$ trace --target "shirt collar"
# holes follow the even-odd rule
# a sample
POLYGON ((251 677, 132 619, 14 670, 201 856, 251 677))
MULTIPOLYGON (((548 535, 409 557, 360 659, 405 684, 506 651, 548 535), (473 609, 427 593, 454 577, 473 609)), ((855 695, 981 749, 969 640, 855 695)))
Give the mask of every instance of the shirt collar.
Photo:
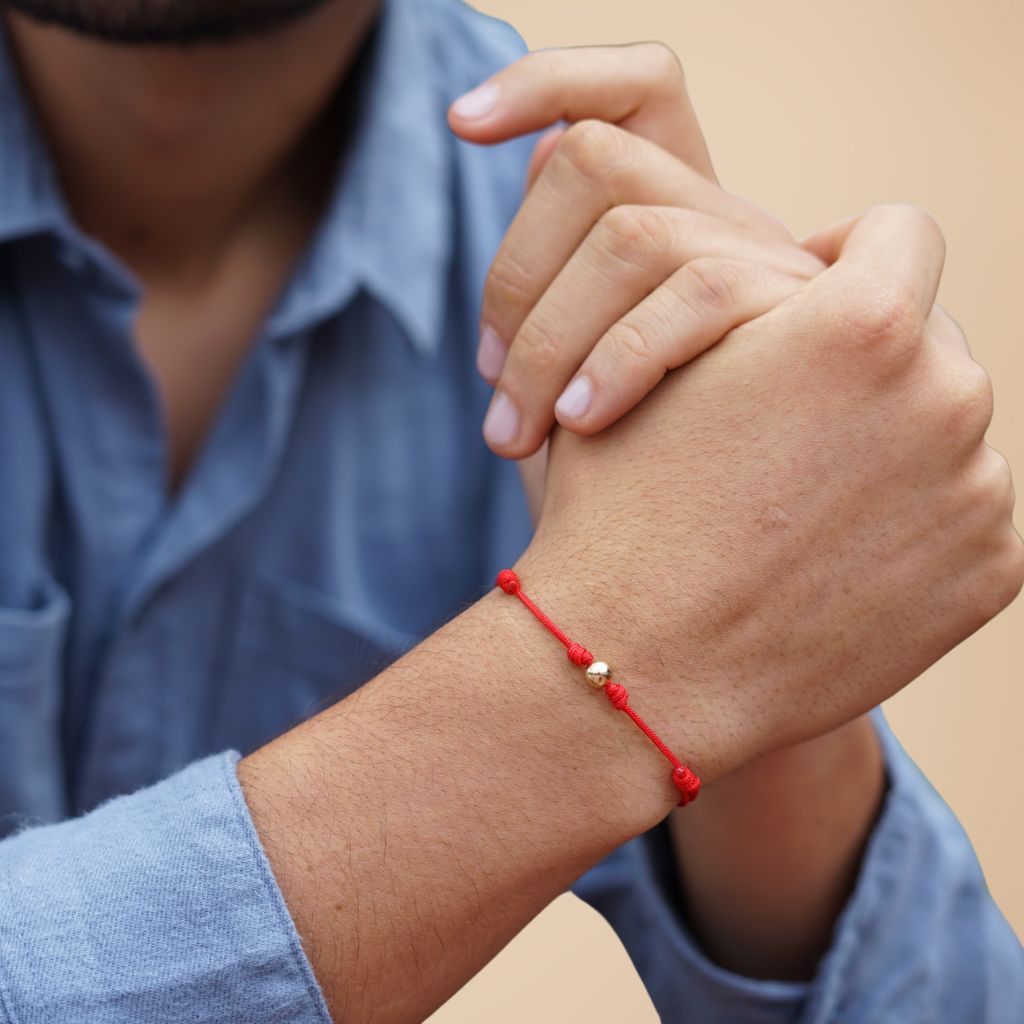
POLYGON ((290 289, 272 318, 271 331, 287 333, 339 309, 360 285, 395 316, 417 350, 429 355, 440 345, 452 241, 452 165, 454 148, 446 122, 446 99, 442 94, 431 62, 430 27, 417 0, 386 0, 364 60, 355 100, 354 123, 332 195, 315 237, 290 289))
MULTIPOLYGON (((453 148, 445 118, 446 105, 432 68, 429 26, 417 0, 386 0, 361 63, 350 134, 330 199, 306 253, 268 324, 269 335, 291 335, 339 311, 361 286, 396 317, 417 350, 429 355, 440 345, 451 248, 452 216, 451 185, 453 148)), ((0 242, 45 230, 75 235, 51 160, 22 90, 0 18, 0 242)))

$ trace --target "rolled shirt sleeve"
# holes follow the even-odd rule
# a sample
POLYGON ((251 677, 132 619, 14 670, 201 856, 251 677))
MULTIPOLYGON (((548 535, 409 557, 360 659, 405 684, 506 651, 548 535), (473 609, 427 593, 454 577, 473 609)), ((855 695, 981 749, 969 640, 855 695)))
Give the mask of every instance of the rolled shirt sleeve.
POLYGON ((1024 1018, 1024 949, 990 897, 972 846, 954 816, 896 741, 879 711, 874 718, 886 761, 889 785, 882 812, 870 839, 854 891, 835 928, 832 944, 820 963, 815 977, 807 984, 754 980, 723 970, 709 960, 688 931, 678 897, 668 829, 662 826, 626 845, 579 881, 574 891, 606 917, 622 938, 664 1022, 728 1021, 743 1024, 823 1024, 842 1020, 846 1024, 1019 1024, 1024 1018))
MULTIPOLYGON (((34 1024, 62 1019, 82 1024, 245 1021, 249 1024, 330 1024, 326 1006, 249 817, 235 771, 237 754, 229 752, 196 763, 155 786, 106 803, 91 814, 56 825, 28 829, 0 843, 0 1023, 34 1024)), ((1024 950, 992 901, 969 842, 950 812, 896 742, 879 716, 876 720, 885 753, 890 786, 854 890, 815 978, 806 984, 746 979, 713 965, 689 933, 679 907, 667 830, 661 827, 627 845, 582 878, 575 891, 605 915, 620 934, 664 1021, 794 1022, 1018 1024, 1024 1017, 1024 950)))
POLYGON ((51 1024, 55 1021, 95 1024, 142 1020, 148 1024, 244 1021, 248 1024, 331 1024, 327 1009, 252 824, 234 769, 239 755, 230 752, 201 760, 154 786, 104 804, 90 814, 55 825, 27 829, 0 843, 0 1020, 5 1024, 51 1024))

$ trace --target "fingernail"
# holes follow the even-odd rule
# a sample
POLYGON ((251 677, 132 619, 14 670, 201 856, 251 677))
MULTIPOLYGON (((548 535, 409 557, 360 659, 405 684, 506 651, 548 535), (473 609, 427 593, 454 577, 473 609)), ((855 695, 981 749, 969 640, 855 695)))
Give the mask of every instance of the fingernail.
POLYGON ((555 404, 555 412, 558 417, 573 420, 578 419, 585 415, 590 406, 593 392, 589 379, 585 376, 578 376, 568 385, 555 404))
POLYGON ((498 86, 492 82, 486 82, 455 100, 452 106, 452 111, 461 118, 469 120, 481 119, 490 113, 496 105, 498 93, 498 86))
POLYGON ((512 401, 502 392, 498 392, 495 396, 485 418, 483 430, 485 438, 491 445, 502 447, 512 444, 518 437, 520 429, 520 418, 518 410, 512 401))
POLYGON ((494 329, 486 324, 482 329, 479 341, 477 357, 477 367, 481 376, 490 383, 494 383, 500 375, 506 359, 507 349, 494 329))

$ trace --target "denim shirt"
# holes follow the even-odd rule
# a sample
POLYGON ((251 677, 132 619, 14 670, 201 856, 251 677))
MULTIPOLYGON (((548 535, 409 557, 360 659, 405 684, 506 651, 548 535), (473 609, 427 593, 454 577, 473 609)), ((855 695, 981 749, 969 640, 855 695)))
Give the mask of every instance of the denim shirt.
MULTIPOLYGON (((238 757, 359 686, 481 592, 529 541, 530 526, 516 468, 488 453, 479 434, 489 392, 473 368, 478 303, 487 267, 519 202, 530 140, 482 150, 456 141, 444 125, 448 102, 523 52, 515 32, 450 0, 389 1, 359 67, 357 96, 333 193, 315 235, 260 331, 184 487, 168 495, 166 441, 156 392, 131 340, 140 287, 123 264, 75 226, 6 50, 0 58, 0 836, 0 1022, 327 1022, 327 1010, 249 817, 235 774, 238 757)), ((628 844, 582 878, 575 889, 612 921, 666 1021, 1019 1022, 1024 1016, 1024 953, 990 898, 968 841, 949 812, 878 719, 890 785, 857 885, 815 978, 807 984, 750 980, 709 963, 686 928, 664 826, 628 844)))

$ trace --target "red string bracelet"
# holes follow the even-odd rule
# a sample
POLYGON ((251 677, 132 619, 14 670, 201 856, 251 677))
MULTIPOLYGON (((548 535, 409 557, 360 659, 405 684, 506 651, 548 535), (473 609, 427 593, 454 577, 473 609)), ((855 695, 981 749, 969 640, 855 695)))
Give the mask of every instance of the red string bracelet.
POLYGON ((605 662, 599 661, 583 646, 573 641, 523 592, 518 575, 512 569, 503 569, 497 576, 496 585, 507 594, 516 596, 547 630, 553 634, 566 648, 569 661, 583 669, 587 681, 596 688, 602 688, 614 708, 626 713, 672 765, 672 782, 681 794, 678 806, 685 806, 697 798, 701 784, 699 777, 676 756, 630 705, 628 692, 625 687, 612 681, 610 668, 605 662))

